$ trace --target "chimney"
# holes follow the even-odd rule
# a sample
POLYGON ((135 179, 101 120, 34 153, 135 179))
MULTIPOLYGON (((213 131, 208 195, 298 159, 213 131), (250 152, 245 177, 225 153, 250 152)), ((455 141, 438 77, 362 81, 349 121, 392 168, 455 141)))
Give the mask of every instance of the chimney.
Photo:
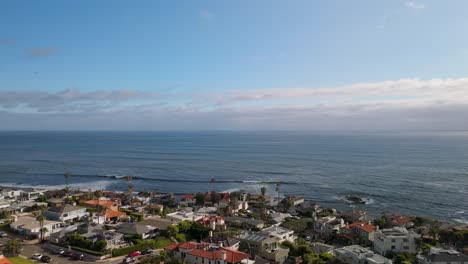
POLYGON ((209 237, 213 237, 213 231, 211 229, 209 232, 209 237))

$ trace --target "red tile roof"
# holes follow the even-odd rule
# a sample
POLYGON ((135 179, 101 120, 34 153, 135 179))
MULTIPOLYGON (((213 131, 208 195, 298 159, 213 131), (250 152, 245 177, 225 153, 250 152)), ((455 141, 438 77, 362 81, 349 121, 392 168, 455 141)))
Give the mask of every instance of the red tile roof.
POLYGON ((178 248, 178 244, 176 243, 172 243, 174 244, 171 244, 163 248, 166 250, 174 251, 175 250, 178 248))
POLYGON ((183 196, 182 195, 181 200, 195 199, 196 197, 196 195, 192 194, 187 194, 183 196))
POLYGON ((394 214, 387 216, 387 217, 393 225, 396 225, 403 226, 409 223, 413 218, 409 216, 406 216, 398 214, 394 214))
POLYGON ((96 206, 97 205, 105 207, 110 207, 117 206, 117 203, 115 201, 105 200, 99 200, 93 199, 95 200, 89 200, 84 202, 85 204, 90 205, 96 206))
POLYGON ((360 229, 368 233, 374 232, 376 229, 377 228, 373 225, 368 223, 358 222, 356 222, 351 224, 347 227, 352 229, 355 228, 360 229))
POLYGON ((0 254, 0 264, 12 264, 12 261, 11 263, 9 259, 4 256, 0 254))
POLYGON ((110 218, 119 217, 127 214, 125 213, 120 211, 110 210, 106 210, 105 215, 106 218, 110 218))
POLYGON ((216 260, 222 260, 222 252, 224 251, 226 254, 226 261, 229 263, 237 263, 249 258, 249 255, 245 253, 233 250, 226 248, 219 248, 219 249, 211 251, 198 249, 195 249, 187 253, 187 254, 207 259, 216 260))
POLYGON ((193 242, 184 242, 186 243, 179 244, 178 248, 185 249, 193 249, 197 248, 197 244, 193 242))

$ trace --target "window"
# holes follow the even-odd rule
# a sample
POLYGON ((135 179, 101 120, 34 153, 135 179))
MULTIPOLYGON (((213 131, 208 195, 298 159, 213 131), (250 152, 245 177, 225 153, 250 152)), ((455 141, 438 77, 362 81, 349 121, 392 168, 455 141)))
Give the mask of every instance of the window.
POLYGON ((396 239, 392 239, 391 242, 396 242, 396 239))
POLYGON ((392 250, 396 248, 395 246, 391 246, 391 248, 392 250))
POLYGON ((403 247, 405 250, 409 250, 409 246, 405 246, 403 247))
POLYGON ((406 238, 402 240, 404 241, 402 242, 406 242, 410 241, 406 238))

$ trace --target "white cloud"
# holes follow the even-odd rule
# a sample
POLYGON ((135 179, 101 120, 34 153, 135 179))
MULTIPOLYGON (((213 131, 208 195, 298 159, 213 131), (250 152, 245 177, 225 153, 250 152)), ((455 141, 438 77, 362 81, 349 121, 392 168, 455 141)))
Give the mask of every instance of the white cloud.
POLYGON ((423 4, 415 1, 408 1, 404 4, 409 8, 414 9, 423 9, 427 7, 423 4))
POLYGON ((56 92, 33 91, 25 92, 0 92, 0 121, 3 129, 90 129, 138 129, 142 130, 173 129, 263 129, 358 130, 439 129, 449 130, 468 129, 467 115, 468 111, 468 77, 457 79, 433 79, 427 80, 407 79, 351 84, 338 87, 295 88, 238 89, 225 92, 163 93, 132 90, 101 90, 89 92, 73 89, 56 92), (21 111, 26 107, 30 111, 21 111))

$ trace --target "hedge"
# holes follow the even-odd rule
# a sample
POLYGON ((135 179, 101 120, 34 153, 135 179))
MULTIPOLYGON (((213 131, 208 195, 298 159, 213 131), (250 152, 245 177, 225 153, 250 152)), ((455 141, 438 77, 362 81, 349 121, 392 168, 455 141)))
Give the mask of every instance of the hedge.
POLYGON ((120 256, 127 255, 135 251, 142 251, 148 248, 150 248, 150 245, 147 243, 142 243, 144 244, 140 244, 128 247, 112 250, 112 256, 115 257, 120 256))
POLYGON ((101 252, 91 250, 78 247, 74 246, 71 246, 72 249, 78 251, 89 254, 97 256, 102 256, 106 255, 110 253, 109 251, 101 252))
POLYGON ((162 248, 172 243, 172 242, 166 239, 158 239, 154 240, 147 240, 143 241, 143 243, 124 248, 116 249, 112 251, 112 255, 113 257, 127 255, 135 251, 142 251, 146 249, 151 248, 155 249, 158 248, 162 248))

